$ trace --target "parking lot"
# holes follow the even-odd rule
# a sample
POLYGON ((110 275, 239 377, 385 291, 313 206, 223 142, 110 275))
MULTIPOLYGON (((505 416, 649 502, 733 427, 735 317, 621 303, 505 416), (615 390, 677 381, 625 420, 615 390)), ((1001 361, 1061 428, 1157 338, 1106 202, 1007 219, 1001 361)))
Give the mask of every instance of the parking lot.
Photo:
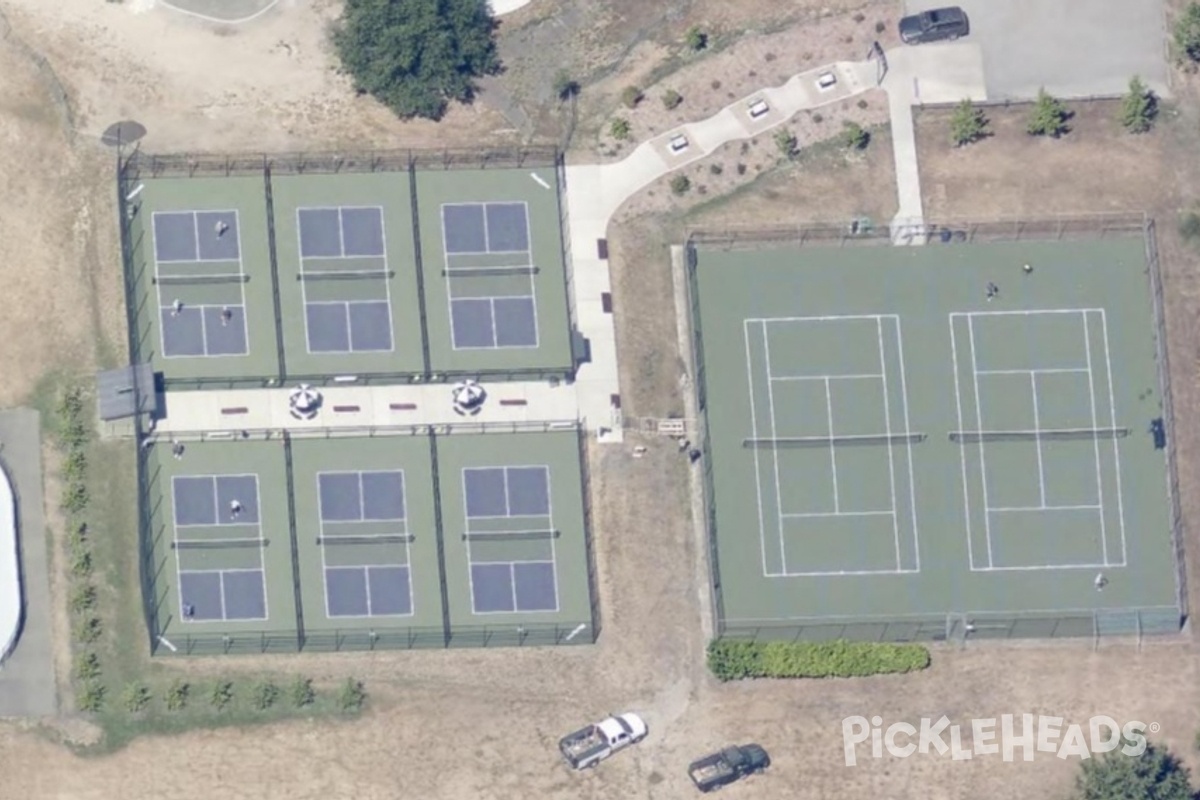
MULTIPOLYGON (((970 19, 971 33, 961 41, 977 44, 982 52, 987 92, 989 100, 1026 99, 1034 97, 1042 86, 1059 97, 1123 94, 1131 77, 1138 74, 1156 93, 1169 94, 1168 71, 1165 55, 1165 21, 1162 0, 1133 3, 1122 0, 957 0, 970 19)), ((946 0, 907 0, 904 10, 909 14, 949 4, 946 0)))

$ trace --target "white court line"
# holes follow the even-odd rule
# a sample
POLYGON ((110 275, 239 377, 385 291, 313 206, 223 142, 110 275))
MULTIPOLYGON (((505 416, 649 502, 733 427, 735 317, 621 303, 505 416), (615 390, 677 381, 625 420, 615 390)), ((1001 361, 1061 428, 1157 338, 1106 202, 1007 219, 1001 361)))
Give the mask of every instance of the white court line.
MULTIPOLYGON (((894 464, 894 447, 891 443, 887 446, 893 526, 896 563, 896 569, 902 568, 901 559, 901 549, 897 510, 895 473, 894 464)), ((882 331, 882 317, 877 317, 876 322, 881 372, 883 375, 882 384, 886 434, 891 442, 892 430, 890 416, 890 401, 888 395, 888 388, 886 360, 882 331)))
POLYGON ((781 322, 791 322, 849 320, 877 320, 882 315, 874 314, 849 314, 847 315, 829 315, 807 316, 776 317, 764 318, 747 318, 746 322, 770 323, 781 322))
MULTIPOLYGON (((980 461, 980 466, 984 513, 985 531, 989 568, 994 564, 990 534, 990 519, 987 487, 986 466, 984 443, 981 438, 978 444, 980 461)), ((976 416, 978 429, 983 430, 978 374, 978 365, 972 315, 967 315, 973 381, 974 385, 976 416)))
MULTIPOLYGON (((1118 440, 1113 438, 1113 453, 1116 478, 1117 503, 1121 537, 1121 562, 1112 566, 1124 566, 1127 562, 1127 549, 1123 505, 1123 495, 1118 440)), ((1117 428, 1113 376, 1108 339, 1106 313, 1104 309, 1099 309, 1105 352, 1106 367, 1108 372, 1107 379, 1110 404, 1110 423, 1113 428, 1117 428)))
MULTIPOLYGON (((1039 479, 1040 501, 1043 507, 1047 504, 1044 466, 1040 434, 1034 439, 1037 458, 1039 479)), ((1038 398, 1036 373, 1031 372, 1029 376, 1031 385, 1034 425, 1035 431, 1041 431, 1038 398)))
POLYGON ((800 577, 834 577, 857 576, 869 576, 914 574, 920 571, 916 569, 902 569, 898 570, 850 570, 828 571, 808 571, 786 572, 766 577, 783 577, 787 578, 800 577))
POLYGON ((1035 316, 1061 314, 1078 314, 1085 310, 1097 310, 1095 309, 1071 308, 1061 308, 1057 309, 1039 309, 1019 311, 1020 310, 1006 311, 986 311, 956 312, 956 314, 968 317, 967 318, 989 316, 1035 316))
MULTIPOLYGON (((383 265, 385 275, 383 277, 385 288, 385 299, 387 304, 388 316, 389 346, 385 352, 396 352, 396 340, 393 320, 394 310, 391 300, 390 286, 393 278, 389 276, 390 268, 390 260, 387 242, 386 221, 382 207, 379 207, 379 215, 384 264, 383 265)), ((410 574, 410 593, 412 580, 410 574)))
MULTIPOLYGON (((1103 510, 1104 498, 1100 457, 1099 439, 1093 436, 1095 474, 1097 483, 1098 502, 1101 507, 1100 516, 1100 525, 1102 560, 1106 565, 1109 561, 1107 551, 1107 540, 1105 514, 1103 510)), ((1086 310, 1081 314, 1083 321, 1083 331, 1088 372, 1089 398, 1093 430, 1098 428, 1094 379, 1094 375, 1092 371, 1092 362, 1090 340, 1090 331, 1086 310)))
MULTIPOLYGON (((783 511, 778 449, 772 448, 778 519, 778 535, 781 559, 781 566, 786 574, 787 568, 786 546, 783 527, 783 511)), ((776 422, 771 375, 769 337, 766 322, 762 322, 761 326, 764 345, 764 355, 767 378, 768 400, 770 423, 770 438, 777 438, 776 422)))
MULTIPOLYGON (((920 572, 920 553, 919 532, 917 520, 917 506, 915 498, 915 473, 913 463, 913 448, 908 446, 907 453, 909 487, 913 532, 914 554, 914 565, 915 571, 920 572)), ((911 435, 911 427, 907 399, 906 370, 903 350, 900 320, 898 316, 892 315, 892 319, 895 326, 897 350, 900 367, 900 384, 905 430, 905 436, 911 435)))
POLYGON ((1081 569, 1101 569, 1118 565, 1102 563, 1067 563, 1063 564, 1048 564, 1028 566, 996 566, 976 568, 972 568, 972 572, 1012 572, 1081 569))
POLYGON ((1043 504, 1039 506, 1020 506, 998 507, 990 508, 989 513, 1021 512, 1044 511, 1074 511, 1083 510, 1098 511, 1102 509, 1102 505, 1086 504, 1057 506, 1043 504))
POLYGON ((979 370, 977 374, 985 375, 1020 374, 1018 375, 1031 374, 1082 373, 1087 371, 1085 367, 1073 368, 1059 368, 1020 369, 991 369, 979 370))
POLYGON ((832 374, 830 375, 803 375, 781 376, 775 376, 770 380, 777 381, 817 381, 835 379, 843 380, 866 379, 883 379, 886 377, 881 374, 832 374))
MULTIPOLYGON (((760 550, 764 577, 768 577, 775 573, 768 571, 766 561, 765 522, 762 498, 763 487, 761 477, 760 458, 756 449, 753 455, 760 540, 760 550)), ((746 351, 746 368, 750 405, 750 411, 752 431, 752 438, 758 439, 756 405, 756 398, 754 388, 752 366, 753 360, 750 346, 748 321, 743 320, 743 328, 746 351)), ((786 569, 786 564, 780 564, 781 569, 786 569)))
POLYGON ((791 512, 779 514, 784 518, 823 518, 846 517, 885 516, 895 516, 895 511, 879 510, 866 510, 868 511, 802 512, 791 512))
MULTIPOLYGON (((840 503, 838 485, 838 479, 836 453, 836 448, 831 442, 830 447, 831 466, 833 489, 834 511, 836 513, 840 511, 840 503)), ((829 435, 832 439, 834 435, 833 408, 831 394, 831 382, 827 377, 824 381, 825 394, 827 405, 827 415, 829 435)))

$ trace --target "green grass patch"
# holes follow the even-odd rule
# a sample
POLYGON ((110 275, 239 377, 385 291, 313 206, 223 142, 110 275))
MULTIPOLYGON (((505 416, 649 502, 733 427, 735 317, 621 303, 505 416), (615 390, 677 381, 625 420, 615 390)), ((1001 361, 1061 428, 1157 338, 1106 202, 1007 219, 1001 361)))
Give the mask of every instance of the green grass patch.
POLYGON ((751 678, 799 678, 854 677, 893 673, 903 673, 925 669, 930 663, 930 652, 921 645, 853 642, 842 640, 819 642, 753 642, 718 640, 710 643, 708 650, 708 665, 713 675, 723 682, 751 678))

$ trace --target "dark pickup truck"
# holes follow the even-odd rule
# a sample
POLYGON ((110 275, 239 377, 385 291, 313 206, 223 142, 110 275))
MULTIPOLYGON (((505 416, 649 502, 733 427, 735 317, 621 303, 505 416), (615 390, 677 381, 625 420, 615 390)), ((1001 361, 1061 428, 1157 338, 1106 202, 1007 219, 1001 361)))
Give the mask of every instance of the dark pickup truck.
POLYGON ((697 787, 703 792, 713 791, 738 780, 746 775, 760 773, 770 765, 770 757, 762 747, 756 744, 749 744, 740 746, 732 746, 693 762, 688 769, 689 775, 697 787))

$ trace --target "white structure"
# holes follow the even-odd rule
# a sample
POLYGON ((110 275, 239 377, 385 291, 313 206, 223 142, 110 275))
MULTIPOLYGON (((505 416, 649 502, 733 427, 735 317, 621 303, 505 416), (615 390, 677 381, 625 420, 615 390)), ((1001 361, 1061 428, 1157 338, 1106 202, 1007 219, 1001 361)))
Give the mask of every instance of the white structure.
POLYGON ((0 664, 6 659, 15 646, 21 623, 23 605, 18 552, 15 495, 7 474, 0 468, 0 664))

